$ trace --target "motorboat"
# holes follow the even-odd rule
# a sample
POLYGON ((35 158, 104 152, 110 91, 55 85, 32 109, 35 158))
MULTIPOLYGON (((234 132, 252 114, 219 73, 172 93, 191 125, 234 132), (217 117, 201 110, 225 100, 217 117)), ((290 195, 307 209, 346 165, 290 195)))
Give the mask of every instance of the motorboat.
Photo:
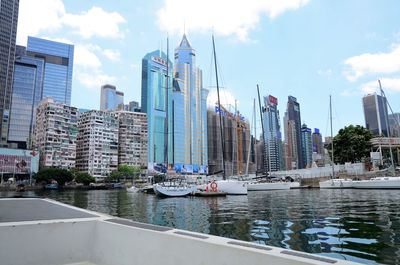
POLYGON ((368 180, 362 180, 352 181, 352 187, 358 189, 400 189, 400 177, 390 177, 384 176, 386 177, 378 177, 372 178, 368 180))
POLYGON ((181 181, 167 181, 165 182, 157 183, 153 185, 153 189, 156 195, 167 197, 181 197, 196 193, 197 188, 196 185, 192 185, 181 181))
POLYGON ((247 186, 247 190, 250 191, 259 191, 278 190, 289 190, 291 187, 291 182, 279 181, 260 181, 258 182, 250 182, 247 186))
POLYGON ((350 179, 344 178, 346 179, 338 178, 334 178, 336 179, 331 179, 324 181, 320 181, 319 183, 320 189, 337 189, 352 188, 353 186, 354 181, 353 181, 350 179))
POLYGON ((0 239, 0 250, 1 264, 28 265, 108 265, 112 264, 127 265, 137 264, 156 265, 184 265, 189 263, 192 265, 211 264, 219 265, 226 264, 234 265, 247 264, 257 265, 270 264, 289 265, 294 264, 311 265, 324 264, 347 265, 357 264, 350 261, 337 259, 330 257, 311 254, 298 251, 222 237, 132 221, 82 209, 51 200, 35 198, 12 198, 8 199, 0 199, 1 216, 0 221, 0 239))

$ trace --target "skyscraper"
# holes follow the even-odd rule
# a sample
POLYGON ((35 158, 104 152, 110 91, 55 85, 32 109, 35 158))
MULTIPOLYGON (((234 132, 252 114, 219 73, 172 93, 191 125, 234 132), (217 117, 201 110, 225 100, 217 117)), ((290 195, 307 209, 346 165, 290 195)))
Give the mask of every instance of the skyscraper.
POLYGON ((375 94, 364 96, 363 99, 363 105, 366 128, 374 135, 377 136, 383 135, 388 137, 388 112, 386 98, 381 96, 374 93, 375 94))
POLYGON ((282 143, 280 127, 280 122, 278 106, 278 99, 271 95, 264 97, 264 105, 262 109, 262 119, 264 130, 264 139, 266 154, 266 168, 267 172, 276 171, 281 170, 282 158, 282 151, 281 149, 282 143))
POLYGON ((117 91, 115 85, 106 84, 102 86, 101 87, 100 110, 106 111, 107 110, 111 111, 119 109, 123 109, 124 95, 124 93, 120 91, 117 91))
POLYGON ((44 69, 44 60, 40 58, 27 57, 25 47, 17 46, 17 50, 16 55, 14 71, 12 98, 9 121, 8 142, 10 146, 23 149, 30 148, 31 140, 33 132, 33 127, 35 119, 35 114, 36 108, 42 98, 43 79, 44 69))
POLYGON ((17 27, 18 18, 19 0, 0 0, 0 30, 1 34, 0 39, 0 138, 0 145, 3 146, 7 145, 9 118, 11 103, 11 97, 13 78, 13 74, 15 54, 15 47, 17 27))
POLYGON ((194 167, 203 166, 207 166, 208 161, 207 146, 207 108, 206 103, 208 92, 209 91, 203 88, 202 79, 202 71, 196 67, 196 52, 191 46, 185 34, 179 45, 175 50, 174 81, 173 104, 173 113, 174 121, 173 136, 174 164, 188 164, 194 167))
POLYGON ((389 114, 388 117, 389 122, 389 126, 391 137, 400 137, 400 113, 392 113, 394 114, 389 114))
POLYGON ((285 141, 286 153, 285 163, 287 169, 299 169, 304 168, 304 164, 301 145, 301 127, 300 106, 295 97, 291 96, 288 97, 287 108, 284 118, 285 141))
POLYGON ((311 132, 312 132, 311 128, 308 128, 306 124, 303 124, 301 128, 302 155, 303 159, 303 165, 308 168, 312 166, 312 155, 313 151, 312 140, 311 132))
MULTIPOLYGON (((170 77, 169 79, 168 90, 168 103, 167 99, 166 87, 167 83, 167 56, 162 52, 157 50, 150 53, 146 54, 142 60, 142 93, 141 98, 142 112, 147 113, 148 135, 148 166, 150 170, 156 168, 164 168, 162 167, 155 167, 155 165, 165 165, 167 158, 166 159, 167 141, 168 143, 168 164, 172 164, 172 128, 172 82, 170 77), (167 115, 168 110, 168 125, 166 127, 167 115), (168 132, 166 130, 168 126, 168 132)), ((168 65, 169 76, 171 77, 172 65, 171 61, 168 61, 169 67, 168 65)))
POLYGON ((45 63, 44 68, 44 74, 43 85, 42 98, 51 97, 56 101, 67 105, 71 105, 71 96, 72 78, 73 68, 74 46, 69 44, 42 39, 34 37, 28 37, 27 51, 27 55, 31 57, 43 59, 45 63))
POLYGON ((313 150, 311 150, 315 153, 322 155, 324 154, 324 149, 322 136, 318 128, 314 128, 314 132, 312 134, 312 142, 313 150))

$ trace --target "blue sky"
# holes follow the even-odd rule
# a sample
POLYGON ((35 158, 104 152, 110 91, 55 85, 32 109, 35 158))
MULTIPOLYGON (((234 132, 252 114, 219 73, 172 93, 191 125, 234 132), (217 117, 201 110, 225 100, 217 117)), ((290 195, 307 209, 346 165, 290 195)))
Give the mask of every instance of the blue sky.
POLYGON ((99 108, 100 96, 100 85, 107 82, 114 84, 125 93, 125 103, 133 99, 140 102, 141 88, 141 59, 147 53, 160 48, 166 49, 166 35, 170 35, 170 52, 179 44, 185 26, 188 39, 197 52, 197 64, 203 71, 203 83, 206 88, 215 86, 212 59, 211 32, 215 33, 218 61, 222 85, 228 91, 222 95, 223 100, 233 102, 237 98, 239 110, 249 119, 252 114, 252 103, 257 94, 255 84, 259 84, 263 95, 272 94, 278 98, 281 118, 284 114, 288 95, 296 96, 300 103, 302 121, 312 128, 319 128, 324 137, 329 134, 329 94, 333 96, 334 131, 350 124, 365 124, 361 101, 363 96, 377 90, 377 79, 381 77, 383 87, 395 112, 400 111, 400 1, 346 0, 328 1, 306 0, 249 0, 245 1, 233 0, 164 0, 134 1, 120 0, 116 1, 96 0, 91 1, 57 0, 20 0, 20 12, 17 42, 25 46, 27 34, 75 44, 75 59, 72 92, 72 105, 82 108, 99 108))

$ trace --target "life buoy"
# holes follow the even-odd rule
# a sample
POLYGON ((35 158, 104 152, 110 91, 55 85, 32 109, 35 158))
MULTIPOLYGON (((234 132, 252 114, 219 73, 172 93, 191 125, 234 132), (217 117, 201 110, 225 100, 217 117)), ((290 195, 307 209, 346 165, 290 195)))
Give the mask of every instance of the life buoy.
POLYGON ((213 181, 210 185, 212 191, 215 192, 217 191, 217 187, 218 187, 217 183, 213 181))

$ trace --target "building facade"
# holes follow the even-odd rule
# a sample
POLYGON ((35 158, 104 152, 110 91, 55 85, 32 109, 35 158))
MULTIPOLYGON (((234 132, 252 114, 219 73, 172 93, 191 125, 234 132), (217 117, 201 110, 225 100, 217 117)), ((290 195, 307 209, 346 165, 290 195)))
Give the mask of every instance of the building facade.
POLYGON ((119 124, 118 137, 118 164, 123 164, 145 168, 147 167, 147 143, 148 139, 147 122, 147 117, 146 113, 123 111, 118 111, 114 113, 117 115, 119 124))
POLYGON ((72 77, 73 71, 74 49, 73 45, 28 36, 27 55, 31 57, 43 59, 45 63, 44 66, 44 72, 42 94, 42 98, 51 97, 56 101, 67 105, 71 105, 71 99, 72 77))
POLYGON ((300 106, 295 97, 290 96, 288 97, 287 108, 284 118, 285 142, 286 154, 285 163, 287 169, 300 169, 304 168, 304 162, 303 158, 301 142, 301 123, 300 106))
POLYGON ((13 77, 16 42, 16 37, 18 18, 19 0, 0 0, 0 33, 1 31, 0 40, 0 118, 0 146, 7 146, 9 118, 11 103, 13 77))
POLYGON ((203 88, 202 79, 202 71, 196 67, 196 52, 191 46, 185 34, 179 45, 175 50, 174 56, 175 60, 174 69, 173 114, 173 145, 174 155, 173 160, 176 167, 186 165, 196 168, 206 168, 208 163, 207 132, 207 102, 208 90, 203 88))
POLYGON ((166 54, 158 50, 146 54, 142 60, 142 64, 141 111, 147 114, 148 134, 148 167, 149 171, 165 171, 168 164, 173 164, 172 135, 173 122, 172 109, 172 78, 167 78, 172 76, 172 65, 171 60, 167 62, 167 58, 166 54))
POLYGON ((264 97, 264 105, 262 109, 262 119, 264 130, 264 139, 265 157, 266 155, 265 164, 266 172, 279 171, 284 168, 281 168, 282 162, 282 140, 280 128, 280 120, 278 106, 278 99, 271 95, 267 95, 269 96, 264 97))
POLYGON ((14 70, 12 98, 9 121, 8 142, 9 146, 12 147, 22 149, 31 148, 31 144, 33 139, 33 128, 35 120, 35 116, 36 108, 42 98, 42 92, 44 72, 44 60, 40 58, 35 58, 27 56, 26 55, 25 47, 17 46, 16 56, 14 70))
POLYGON ((312 166, 312 161, 313 163, 312 156, 313 152, 312 137, 312 132, 311 128, 308 128, 306 124, 303 124, 301 128, 301 139, 302 145, 301 143, 302 149, 303 165, 307 168, 313 167, 312 166))
POLYGON ((388 110, 387 105, 386 98, 381 96, 374 93, 375 94, 364 96, 363 99, 363 105, 365 121, 366 127, 373 135, 378 136, 382 135, 387 137, 389 135, 388 130, 389 127, 388 122, 388 110))
POLYGON ((79 114, 77 108, 56 102, 51 98, 46 98, 40 102, 36 110, 35 133, 35 138, 34 145, 40 153, 40 168, 55 167, 68 169, 75 168, 76 150, 76 144, 78 129, 78 116, 79 114))
POLYGON ((388 115, 389 124, 390 134, 391 137, 400 137, 400 113, 394 113, 388 115))
POLYGON ((117 91, 115 85, 106 84, 102 86, 101 87, 100 110, 104 111, 108 111, 123 110, 124 106, 124 93, 120 91, 117 91))
POLYGON ((103 111, 92 110, 83 113, 79 116, 76 155, 76 167, 78 171, 87 173, 96 178, 96 180, 103 180, 112 173, 110 172, 117 170, 118 164, 118 131, 119 125, 117 115, 114 113, 103 111))

